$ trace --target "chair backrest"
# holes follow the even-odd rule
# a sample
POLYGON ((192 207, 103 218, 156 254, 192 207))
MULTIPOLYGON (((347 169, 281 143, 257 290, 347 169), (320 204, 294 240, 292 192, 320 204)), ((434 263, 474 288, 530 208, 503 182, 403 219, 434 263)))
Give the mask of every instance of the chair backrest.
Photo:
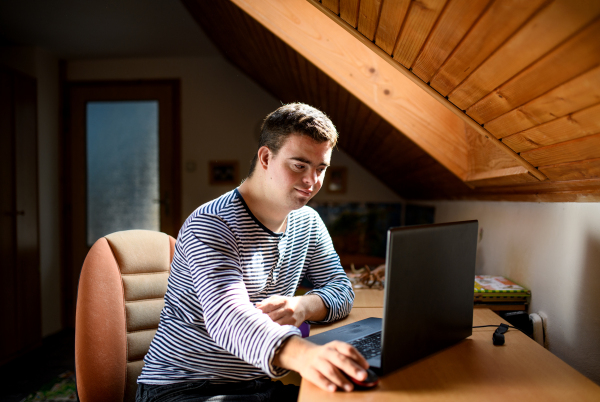
POLYGON ((134 401, 137 387, 136 381, 143 367, 143 359, 156 332, 167 286, 170 265, 174 251, 175 239, 163 233, 143 230, 132 230, 113 233, 98 240, 90 250, 84 262, 79 282, 76 317, 75 348, 77 389, 81 402, 134 401))

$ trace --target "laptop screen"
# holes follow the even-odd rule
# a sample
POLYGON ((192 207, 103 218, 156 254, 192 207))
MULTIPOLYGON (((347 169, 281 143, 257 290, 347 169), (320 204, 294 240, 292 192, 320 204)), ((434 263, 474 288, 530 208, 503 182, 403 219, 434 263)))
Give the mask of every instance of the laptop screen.
POLYGON ((473 318, 473 287, 478 228, 478 221, 463 222, 396 228, 392 228, 388 232, 386 263, 385 298, 383 318, 381 371, 385 374, 453 344, 471 335, 473 318))

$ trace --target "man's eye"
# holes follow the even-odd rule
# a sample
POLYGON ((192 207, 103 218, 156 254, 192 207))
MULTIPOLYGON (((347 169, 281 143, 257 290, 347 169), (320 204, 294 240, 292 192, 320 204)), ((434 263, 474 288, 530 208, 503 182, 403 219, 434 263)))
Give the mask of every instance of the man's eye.
POLYGON ((304 165, 297 164, 293 165, 299 170, 300 170, 304 169, 304 165))
POLYGON ((323 174, 321 173, 325 172, 326 168, 319 168, 318 170, 319 174, 323 174))

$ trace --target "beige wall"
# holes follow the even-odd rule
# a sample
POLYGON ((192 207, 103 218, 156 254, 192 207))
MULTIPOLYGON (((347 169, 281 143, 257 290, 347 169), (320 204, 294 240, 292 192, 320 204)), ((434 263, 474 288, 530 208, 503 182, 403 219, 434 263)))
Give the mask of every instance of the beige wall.
MULTIPOLYGON (((221 57, 198 58, 98 60, 69 62, 67 66, 67 79, 71 81, 84 80, 150 79, 179 78, 181 82, 182 109, 181 113, 182 131, 182 212, 185 217, 201 204, 217 197, 234 186, 210 186, 208 182, 208 160, 239 160, 241 178, 245 177, 258 144, 258 130, 263 118, 282 104, 221 57), (192 172, 186 168, 191 165, 197 166, 192 172)), ((336 151, 332 159, 334 165, 347 166, 349 174, 348 191, 346 195, 338 195, 322 193, 317 196, 321 201, 378 201, 387 202, 400 201, 399 197, 354 161, 342 152, 336 151)))
POLYGON ((40 262, 42 317, 42 337, 61 330, 60 297, 60 227, 59 147, 59 76, 58 57, 39 48, 27 47, 6 47, 0 49, 0 63, 37 79, 37 88, 38 108, 37 112, 38 134, 38 163, 40 262))
MULTIPOLYGON (((549 350, 600 385, 600 203, 552 203, 458 202, 448 201, 430 203, 436 207, 436 222, 442 222, 478 219, 484 234, 478 246, 477 273, 484 274, 503 275, 531 289, 533 298, 528 312, 541 312, 547 316, 547 335, 549 350)), ((506 341, 510 347, 510 336, 506 341)))

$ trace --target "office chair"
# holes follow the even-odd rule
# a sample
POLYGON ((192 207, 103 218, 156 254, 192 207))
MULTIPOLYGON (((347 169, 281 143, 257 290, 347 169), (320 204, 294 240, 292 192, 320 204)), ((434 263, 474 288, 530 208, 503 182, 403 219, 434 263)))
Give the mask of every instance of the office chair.
POLYGON ((98 240, 89 251, 82 268, 79 282, 76 315, 75 354, 77 390, 81 402, 134 401, 137 387, 136 381, 143 367, 143 359, 158 327, 160 313, 164 304, 163 298, 167 288, 167 282, 174 251, 175 239, 163 233, 143 230, 132 230, 112 233, 98 240))

